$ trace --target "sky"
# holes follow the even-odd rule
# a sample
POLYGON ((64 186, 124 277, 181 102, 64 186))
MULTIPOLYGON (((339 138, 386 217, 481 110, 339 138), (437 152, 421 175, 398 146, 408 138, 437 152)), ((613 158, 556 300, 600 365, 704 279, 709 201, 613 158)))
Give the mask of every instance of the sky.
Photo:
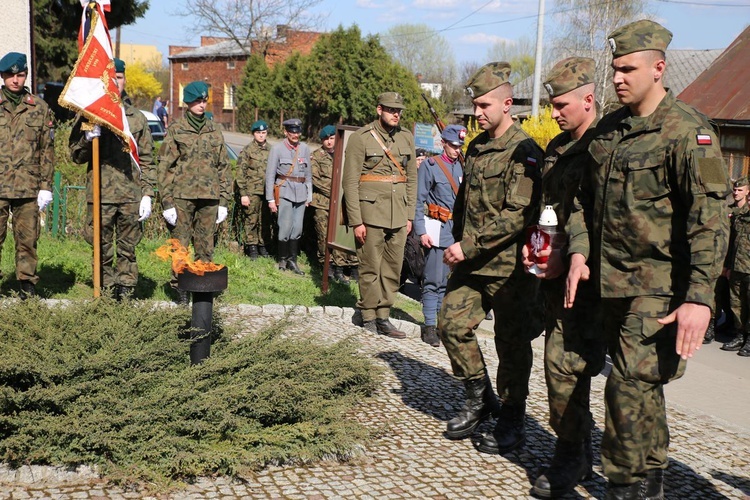
MULTIPOLYGON (((323 24, 314 28, 319 31, 330 31, 341 25, 347 28, 356 23, 364 34, 381 34, 397 24, 427 24, 442 35, 452 47, 455 60, 459 65, 465 62, 486 63, 488 49, 494 42, 502 40, 513 42, 524 36, 536 41, 537 22, 539 2, 532 0, 502 1, 498 0, 323 0, 313 10, 314 14, 323 16, 323 24)), ((653 14, 650 18, 661 23, 673 32, 674 37, 669 49, 721 49, 727 47, 750 22, 750 0, 648 0, 648 9, 653 14)), ((132 25, 122 27, 121 40, 125 43, 155 45, 162 53, 166 64, 169 45, 199 46, 202 33, 193 31, 192 19, 177 15, 187 0, 150 0, 150 7, 145 16, 132 25)), ((544 22, 545 44, 551 40, 556 18, 554 14, 560 7, 556 0, 546 0, 544 22)))

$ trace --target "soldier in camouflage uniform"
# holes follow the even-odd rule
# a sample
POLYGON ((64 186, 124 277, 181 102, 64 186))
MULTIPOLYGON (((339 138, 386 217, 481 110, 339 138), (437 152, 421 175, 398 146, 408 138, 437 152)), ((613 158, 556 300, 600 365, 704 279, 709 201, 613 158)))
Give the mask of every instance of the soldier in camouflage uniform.
MULTIPOLYGON (((231 199, 232 176, 222 133, 204 114, 208 97, 208 86, 204 83, 196 80, 183 88, 184 101, 187 106, 187 113, 170 126, 161 149, 158 167, 158 181, 164 217, 173 236, 186 248, 192 239, 196 261, 211 262, 213 257, 216 226, 227 218, 227 208, 231 199)), ((189 300, 187 291, 178 290, 178 302, 185 305, 189 300)), ((177 277, 173 272, 171 286, 177 290, 177 277)))
POLYGON ((718 141, 707 119, 664 88, 662 79, 666 68, 664 53, 672 35, 663 26, 645 19, 619 28, 608 36, 613 55, 613 82, 618 99, 624 106, 602 118, 589 148, 593 163, 589 186, 581 192, 584 221, 588 216, 593 229, 589 254, 587 231, 579 231, 580 241, 571 234, 571 259, 567 305, 572 305, 578 280, 591 274, 601 293, 605 335, 613 365, 605 387, 606 420, 601 447, 603 470, 609 481, 606 499, 663 499, 663 474, 668 465, 667 451, 669 439, 663 385, 683 375, 687 361, 700 346, 709 323, 715 285, 727 247, 728 219, 724 199, 730 190, 718 141), (590 255, 591 270, 584 261, 590 255))
POLYGON ((15 241, 15 265, 22 298, 35 295, 35 285, 40 281, 36 273, 37 263, 37 241, 39 233, 39 214, 52 199, 52 187, 54 167, 53 118, 51 111, 43 100, 29 92, 25 85, 27 74, 27 60, 24 54, 10 52, 0 59, 0 75, 3 81, 3 86, 0 92, 0 143, 1 157, 0 176, 2 180, 0 190, 0 250, 6 238, 9 215, 13 214, 13 230, 15 241))
POLYGON ((734 320, 735 337, 730 341, 723 344, 721 349, 727 351, 739 351, 738 354, 742 356, 750 356, 750 342, 747 341, 750 315, 750 206, 747 201, 749 189, 747 177, 742 177, 734 183, 733 195, 736 201, 730 208, 731 231, 729 249, 724 263, 725 273, 729 275, 730 291, 730 302, 734 320))
MULTIPOLYGON (((87 178, 87 221, 84 231, 84 237, 88 243, 93 244, 93 192, 92 148, 91 141, 96 137, 100 137, 99 155, 101 178, 101 242, 102 282, 103 287, 110 289, 117 300, 132 296, 138 280, 138 270, 135 250, 142 237, 141 222, 150 216, 156 173, 153 157, 153 141, 147 121, 144 115, 130 104, 124 103, 126 117, 130 130, 138 145, 139 166, 135 166, 121 139, 112 132, 95 126, 93 132, 81 130, 85 118, 80 117, 74 125, 69 139, 71 158, 77 163, 88 163, 87 178)), ((120 92, 124 94, 125 80, 125 62, 115 58, 115 74, 120 92)))
POLYGON ((364 328, 371 332, 395 338, 405 338, 406 334, 395 327, 388 318, 398 289, 407 234, 411 231, 415 210, 417 183, 416 155, 413 135, 399 126, 401 116, 405 107, 402 96, 395 92, 386 92, 378 95, 377 108, 378 119, 352 133, 346 147, 342 186, 348 225, 353 228, 359 264, 359 281, 360 299, 357 304, 362 316, 364 328))
MULTIPOLYGON (((327 237, 329 212, 333 169, 333 158, 336 135, 336 128, 332 125, 326 125, 319 134, 322 144, 321 148, 313 152, 311 156, 312 168, 313 198, 311 205, 314 209, 314 222, 317 239, 317 255, 319 263, 323 265, 324 261, 327 237)), ((329 268, 329 278, 342 283, 348 283, 349 279, 344 273, 344 267, 357 265, 356 255, 336 249, 331 249, 331 264, 329 268)))
MULTIPOLYGON (((591 379, 603 369, 605 358, 605 343, 601 332, 602 328, 598 294, 593 283, 584 281, 579 289, 575 308, 564 309, 567 250, 564 231, 587 163, 587 148, 592 138, 597 119, 595 92, 595 61, 589 58, 571 57, 558 62, 548 73, 544 86, 549 94, 553 117, 563 131, 550 142, 546 149, 542 183, 542 206, 549 205, 554 208, 558 222, 555 248, 545 250, 537 255, 549 255, 548 263, 535 263, 544 272, 535 275, 543 280, 541 286, 545 299, 545 371, 550 411, 550 425, 558 437, 552 462, 534 484, 534 493, 543 498, 557 497, 573 489, 577 483, 592 474, 590 391, 591 379)), ((530 268, 535 262, 528 245, 524 247, 524 265, 530 268)))
POLYGON ((240 198, 245 239, 244 244, 244 252, 250 259, 255 259, 259 256, 268 256, 267 247, 271 240, 271 227, 273 223, 270 211, 264 202, 265 174, 270 149, 267 142, 268 127, 266 122, 261 119, 252 124, 251 129, 254 139, 240 153, 237 163, 238 174, 236 182, 240 198))
POLYGON ((537 295, 539 281, 524 272, 521 259, 525 228, 536 219, 543 151, 511 118, 512 88, 508 80, 512 68, 505 62, 492 62, 480 68, 467 83, 467 93, 472 97, 475 117, 483 131, 468 146, 463 180, 453 210, 455 243, 445 249, 443 259, 452 269, 438 319, 438 329, 451 362, 454 375, 463 382, 466 390, 466 403, 457 416, 448 422, 446 435, 453 440, 470 436, 482 420, 493 414, 498 418, 494 430, 484 435, 475 443, 479 452, 507 454, 525 442, 525 406, 533 357, 531 340, 542 333, 543 311, 537 295), (495 344, 499 361, 496 386, 504 405, 499 409, 474 330, 491 308, 495 313, 495 344))

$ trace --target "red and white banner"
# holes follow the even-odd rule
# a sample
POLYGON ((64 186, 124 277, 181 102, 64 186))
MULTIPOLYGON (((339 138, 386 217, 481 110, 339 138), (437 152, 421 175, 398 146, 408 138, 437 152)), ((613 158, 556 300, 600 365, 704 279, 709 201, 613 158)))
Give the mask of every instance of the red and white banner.
POLYGON ((137 144, 129 128, 115 75, 112 45, 103 11, 110 11, 110 0, 101 0, 97 2, 80 0, 84 9, 79 37, 79 55, 72 72, 58 100, 59 104, 84 116, 92 123, 106 127, 121 138, 138 168, 139 162, 137 144))

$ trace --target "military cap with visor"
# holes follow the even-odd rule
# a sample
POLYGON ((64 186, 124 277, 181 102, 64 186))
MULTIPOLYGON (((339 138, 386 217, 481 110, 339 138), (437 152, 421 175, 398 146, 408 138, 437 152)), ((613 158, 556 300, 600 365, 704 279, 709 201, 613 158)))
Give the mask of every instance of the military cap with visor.
POLYGON ((187 104, 194 102, 200 99, 208 99, 208 85, 201 81, 194 81, 185 86, 183 90, 183 101, 187 104))
POLYGON ((749 177, 743 176, 735 180, 732 187, 737 188, 744 187, 750 185, 750 181, 749 183, 748 178, 749 177))
POLYGON ((378 105, 396 109, 405 109, 404 101, 402 95, 396 92, 387 92, 381 93, 378 97, 378 105))
POLYGON ((460 125, 449 125, 444 128, 441 134, 441 138, 445 141, 455 146, 463 146, 466 135, 467 129, 460 125))
POLYGON ((115 73, 124 73, 125 71, 126 66, 125 62, 121 59, 117 58, 114 58, 114 61, 115 73))
POLYGON ((301 133, 302 129, 302 123, 300 119, 296 118, 292 118, 285 120, 282 124, 285 130, 292 133, 301 133))
POLYGON ((27 71, 28 68, 26 55, 18 52, 10 52, 0 59, 0 73, 8 73, 15 74, 27 71))
POLYGON ((504 84, 509 83, 509 79, 511 71, 511 67, 509 63, 500 61, 502 62, 492 62, 485 65, 478 70, 468 81, 465 86, 466 93, 473 99, 477 98, 504 84))
POLYGON ((648 20, 640 20, 621 27, 609 34, 608 40, 614 59, 635 52, 650 50, 657 50, 664 53, 672 39, 672 33, 661 25, 655 22, 648 20))
POLYGON ((551 97, 556 97, 565 94, 582 86, 589 84, 594 83, 595 71, 595 62, 592 58, 576 57, 571 57, 562 60, 555 64, 549 72, 543 85, 551 97))
POLYGON ((320 131, 319 136, 320 140, 324 140, 334 135, 335 135, 336 131, 335 127, 332 125, 327 125, 320 131))
POLYGON ((262 120, 256 120, 251 126, 251 132, 261 131, 265 131, 269 128, 266 122, 262 120))

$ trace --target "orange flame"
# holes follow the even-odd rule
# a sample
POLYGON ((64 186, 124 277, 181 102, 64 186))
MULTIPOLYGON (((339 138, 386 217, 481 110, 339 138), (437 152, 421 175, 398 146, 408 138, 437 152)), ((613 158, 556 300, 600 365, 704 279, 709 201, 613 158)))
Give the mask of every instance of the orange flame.
POLYGON ((202 260, 193 261, 189 254, 188 249, 181 245, 177 239, 172 238, 167 240, 166 244, 158 248, 155 253, 160 259, 166 261, 171 259, 173 271, 179 274, 187 270, 196 275, 202 276, 207 272, 211 272, 219 270, 225 267, 224 265, 200 261, 202 260))

